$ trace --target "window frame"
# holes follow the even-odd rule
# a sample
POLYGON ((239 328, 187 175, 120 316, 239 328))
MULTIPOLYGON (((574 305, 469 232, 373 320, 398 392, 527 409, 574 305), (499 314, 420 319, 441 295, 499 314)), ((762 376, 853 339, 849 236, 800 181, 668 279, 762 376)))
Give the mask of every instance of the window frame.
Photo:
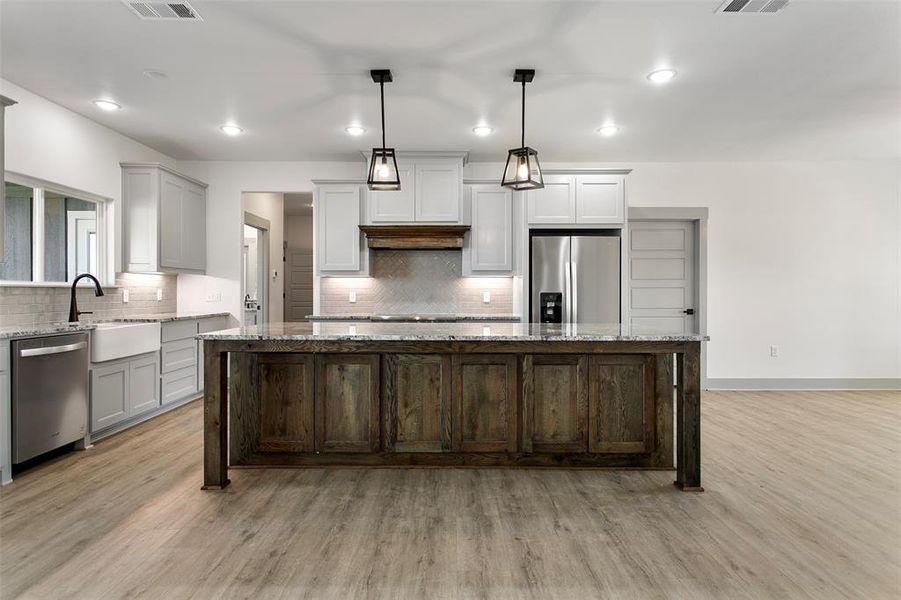
MULTIPOLYGON (((46 281, 44 269, 45 249, 44 213, 45 203, 45 191, 89 202, 95 205, 97 217, 97 255, 98 279, 103 287, 113 287, 115 283, 114 230, 115 217, 113 199, 29 176, 7 171, 4 175, 4 181, 33 189, 32 209, 32 277, 30 281, 0 280, 0 287, 69 287, 73 284, 68 281, 46 281)), ((78 285, 93 285, 88 281, 83 281, 78 285)))

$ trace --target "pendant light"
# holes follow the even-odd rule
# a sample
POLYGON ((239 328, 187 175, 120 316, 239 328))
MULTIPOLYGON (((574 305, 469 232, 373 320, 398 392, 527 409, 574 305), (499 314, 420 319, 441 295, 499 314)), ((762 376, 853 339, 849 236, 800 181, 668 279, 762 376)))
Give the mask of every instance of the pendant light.
POLYGON ((384 84, 393 81, 391 71, 387 69, 370 70, 372 80, 380 85, 381 109, 382 146, 378 148, 373 148, 371 158, 367 183, 370 190, 383 191, 399 191, 401 187, 394 148, 386 148, 385 137, 384 84))
POLYGON ((502 180, 501 185, 516 190, 523 190, 540 189, 544 187, 543 179, 536 149, 525 146, 525 94, 526 84, 533 81, 535 73, 534 69, 515 69, 514 82, 522 84, 522 120, 521 147, 509 150, 508 157, 502 180))

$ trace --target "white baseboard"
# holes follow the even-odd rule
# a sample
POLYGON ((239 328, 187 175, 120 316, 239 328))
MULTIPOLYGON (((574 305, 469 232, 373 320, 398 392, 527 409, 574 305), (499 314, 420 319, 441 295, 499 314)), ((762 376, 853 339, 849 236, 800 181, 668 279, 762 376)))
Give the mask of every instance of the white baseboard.
POLYGON ((708 378, 704 389, 717 390, 901 390, 901 378, 769 378, 708 378))

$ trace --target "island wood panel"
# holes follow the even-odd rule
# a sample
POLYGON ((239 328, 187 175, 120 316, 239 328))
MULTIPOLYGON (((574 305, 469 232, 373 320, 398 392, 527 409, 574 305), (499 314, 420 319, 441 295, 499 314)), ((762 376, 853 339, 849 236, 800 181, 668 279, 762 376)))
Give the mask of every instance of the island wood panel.
POLYGON ((402 354, 384 356, 382 372, 383 386, 385 449, 390 452, 440 452, 451 450, 451 357, 447 355, 419 355, 402 354))
POLYGON ((365 355, 347 354, 325 354, 316 356, 315 438, 317 452, 375 452, 380 449, 379 398, 379 356, 374 354, 365 355))
POLYGON ((257 354, 259 401, 259 451, 314 452, 314 355, 304 354, 257 354))
POLYGON ((260 432, 260 406, 258 360, 258 353, 230 353, 229 358, 229 420, 229 462, 233 465, 239 465, 244 463, 259 450, 260 432))
POLYGON ((517 452, 518 389, 517 358, 512 355, 454 355, 453 360, 453 402, 454 414, 452 421, 454 440, 454 449, 459 452, 517 452))
POLYGON ((654 448, 654 416, 655 412, 654 373, 655 362, 653 355, 591 356, 589 371, 589 451, 597 453, 638 453, 651 452, 654 448))
POLYGON ((587 451, 588 409, 588 357, 575 355, 526 355, 523 359, 523 452, 548 452, 579 453, 587 451))
POLYGON ((700 342, 692 342, 687 344, 684 352, 677 355, 677 401, 676 432, 678 437, 677 444, 677 477, 674 485, 685 491, 703 491, 700 478, 701 470, 700 373, 700 342))
POLYGON ((674 362, 675 356, 671 354, 655 354, 654 358, 655 362, 655 412, 654 419, 655 433, 654 448, 652 452, 652 459, 654 464, 662 468, 674 468, 674 399, 675 395, 674 376, 674 362))

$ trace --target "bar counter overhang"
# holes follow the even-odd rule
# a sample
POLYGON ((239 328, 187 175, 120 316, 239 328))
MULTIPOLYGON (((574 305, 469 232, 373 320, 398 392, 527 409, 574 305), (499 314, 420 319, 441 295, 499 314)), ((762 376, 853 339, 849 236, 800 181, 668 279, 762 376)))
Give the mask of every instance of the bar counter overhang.
POLYGON ((700 492, 700 346, 707 336, 660 334, 619 324, 417 323, 323 322, 319 323, 276 323, 201 334, 204 350, 204 489, 220 489, 229 484, 228 467, 304 466, 455 466, 676 469, 676 487, 700 492))

